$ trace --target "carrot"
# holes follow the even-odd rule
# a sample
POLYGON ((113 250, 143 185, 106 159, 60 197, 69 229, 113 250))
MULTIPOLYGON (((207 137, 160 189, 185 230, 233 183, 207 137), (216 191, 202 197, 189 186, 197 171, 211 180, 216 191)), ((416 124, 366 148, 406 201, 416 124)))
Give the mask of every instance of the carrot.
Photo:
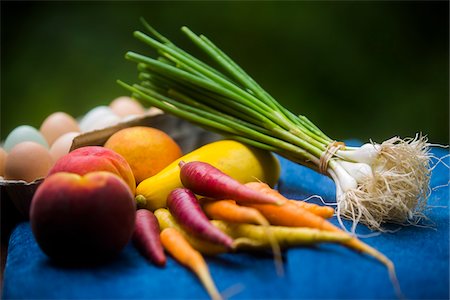
POLYGON ((270 186, 265 183, 261 182, 250 182, 245 184, 248 187, 256 191, 262 192, 266 194, 270 194, 274 196, 279 198, 283 202, 288 201, 301 207, 315 214, 324 218, 331 218, 334 213, 334 209, 330 207, 317 205, 318 204, 308 203, 304 201, 288 199, 281 194, 276 190, 271 188, 270 186))
POLYGON ((198 161, 194 161, 186 163, 183 161, 179 161, 180 171, 180 179, 184 187, 191 189, 195 194, 217 199, 232 199, 239 203, 262 203, 281 204, 280 199, 269 194, 260 193, 253 190, 229 176, 213 166, 207 163, 198 161))
POLYGON ((145 209, 138 209, 136 212, 136 218, 134 231, 132 236, 132 240, 138 249, 145 257, 149 259, 155 264, 159 266, 164 266, 166 263, 166 259, 163 248, 161 244, 159 233, 160 233, 160 230, 157 219, 153 213, 145 209))
MULTIPOLYGON (((248 206, 255 208, 261 212, 272 225, 295 227, 309 227, 323 230, 346 233, 325 219, 310 212, 303 208, 288 201, 286 201, 283 205, 279 206, 263 204, 252 204, 248 206)), ((399 285, 395 273, 395 268, 393 262, 382 253, 356 238, 349 235, 351 237, 344 245, 355 250, 368 254, 381 262, 387 267, 391 279, 398 295, 401 295, 399 285)))
POLYGON ((170 193, 167 199, 167 203, 169 210, 184 229, 197 236, 211 242, 220 244, 231 250, 233 244, 233 240, 225 234, 212 225, 202 210, 196 197, 190 189, 182 188, 177 188, 170 193))
MULTIPOLYGON (((275 226, 270 226, 270 230, 281 247, 285 248, 304 245, 308 245, 325 242, 336 243, 344 243, 350 240, 352 238, 347 233, 327 231, 312 228, 302 227, 297 227, 275 226)), ((252 244, 241 244, 237 245, 237 249, 244 248, 247 246, 252 246, 256 248, 266 248, 270 246, 270 240, 261 226, 249 224, 240 224, 217 220, 211 220, 212 224, 237 240, 240 238, 245 237, 255 242, 252 244)))
POLYGON ((280 276, 284 274, 283 268, 281 252, 280 248, 269 227, 269 223, 259 211, 253 208, 237 205, 234 200, 219 200, 215 201, 207 198, 202 198, 200 201, 203 210, 208 217, 212 219, 224 220, 225 221, 237 223, 249 223, 262 225, 271 246, 274 257, 275 265, 277 272, 280 276))
POLYGON ((163 230, 166 228, 174 228, 178 230, 184 237, 189 243, 192 247, 203 254, 210 255, 215 255, 227 252, 227 248, 221 245, 214 243, 212 243, 197 237, 185 231, 178 223, 167 209, 163 208, 158 208, 154 213, 159 223, 161 230, 163 230))
MULTIPOLYGON (((286 201, 283 205, 279 206, 259 204, 249 205, 261 212, 272 225, 295 227, 309 227, 323 230, 343 232, 343 231, 325 219, 310 212, 303 208, 292 203, 293 202, 286 201)), ((374 249, 355 238, 353 238, 345 244, 350 247, 373 256, 388 266, 390 261, 383 255, 374 249)))
POLYGON ((334 209, 331 207, 327 206, 323 206, 312 203, 304 202, 306 201, 298 200, 288 199, 288 201, 313 213, 318 216, 320 216, 326 219, 327 219, 331 218, 334 214, 334 209))
POLYGON ((164 247, 179 263, 187 267, 196 274, 199 279, 212 299, 214 300, 222 299, 212 279, 207 265, 202 255, 189 244, 180 232, 173 228, 166 228, 160 233, 161 241, 164 247))
POLYGON ((215 200, 207 198, 201 198, 199 201, 203 210, 207 216, 211 219, 217 219, 231 222, 242 223, 246 223, 263 225, 269 225, 268 221, 265 218, 258 210, 250 207, 242 206, 237 205, 234 200, 215 200))

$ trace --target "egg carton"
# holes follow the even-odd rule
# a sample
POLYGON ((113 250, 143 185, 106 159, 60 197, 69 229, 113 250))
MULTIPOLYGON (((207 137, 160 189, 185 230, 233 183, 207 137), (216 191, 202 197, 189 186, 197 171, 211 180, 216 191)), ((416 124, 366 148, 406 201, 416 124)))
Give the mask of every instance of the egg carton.
MULTIPOLYGON (((141 117, 137 117, 125 122, 119 123, 116 125, 84 133, 74 138, 70 151, 85 146, 103 146, 110 136, 116 132, 122 129, 135 126, 144 126, 156 128, 162 130, 174 139, 180 147, 184 154, 188 153, 197 148, 204 145, 223 138, 222 136, 205 130, 191 123, 173 116, 160 112, 148 114, 141 117)), ((21 221, 28 220, 29 211, 33 194, 44 179, 40 178, 32 182, 26 182, 22 180, 0 180, 2 228, 9 228, 11 224, 21 221)))

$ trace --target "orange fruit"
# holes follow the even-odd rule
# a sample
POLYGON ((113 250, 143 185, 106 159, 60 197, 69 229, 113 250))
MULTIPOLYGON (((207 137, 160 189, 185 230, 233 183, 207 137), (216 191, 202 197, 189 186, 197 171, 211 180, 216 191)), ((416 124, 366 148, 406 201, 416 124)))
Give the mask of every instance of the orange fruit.
POLYGON ((141 126, 136 126, 120 130, 113 134, 106 142, 104 146, 122 155, 128 162, 133 172, 137 184, 147 178, 156 174, 172 162, 182 156, 182 152, 178 144, 167 134, 159 129, 141 126))

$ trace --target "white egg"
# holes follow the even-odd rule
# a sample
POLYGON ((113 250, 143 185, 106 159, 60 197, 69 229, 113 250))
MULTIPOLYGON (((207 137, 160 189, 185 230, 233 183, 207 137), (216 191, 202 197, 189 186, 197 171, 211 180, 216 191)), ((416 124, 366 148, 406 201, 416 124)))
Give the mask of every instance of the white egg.
POLYGON ((55 141, 50 148, 49 152, 52 157, 54 162, 55 162, 60 158, 65 155, 68 154, 72 145, 73 139, 81 133, 77 132, 69 132, 62 135, 58 138, 55 141))
POLYGON ((97 106, 86 113, 86 115, 80 120, 79 125, 81 132, 86 132, 92 130, 94 123, 98 122, 100 120, 110 116, 112 115, 116 116, 112 110, 109 106, 97 106))
POLYGON ((16 145, 22 142, 29 141, 35 142, 43 146, 48 149, 49 145, 43 135, 35 128, 31 126, 27 125, 21 125, 12 130, 7 137, 4 144, 3 148, 8 152, 16 145))
POLYGON ((101 117, 103 118, 99 118, 96 122, 93 122, 86 128, 88 132, 89 131, 97 130, 116 125, 119 123, 120 123, 121 119, 120 117, 114 114, 110 114, 112 115, 106 115, 101 117))
POLYGON ((133 115, 129 115, 122 117, 120 122, 126 122, 134 120, 143 116, 141 115, 131 114, 133 115))

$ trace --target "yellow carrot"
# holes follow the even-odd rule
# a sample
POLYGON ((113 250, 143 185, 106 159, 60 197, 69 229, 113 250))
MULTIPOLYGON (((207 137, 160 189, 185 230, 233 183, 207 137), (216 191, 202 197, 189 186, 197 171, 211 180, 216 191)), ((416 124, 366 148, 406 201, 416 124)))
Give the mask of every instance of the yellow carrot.
MULTIPOLYGON (((303 208, 288 201, 285 202, 285 203, 279 206, 263 204, 253 204, 245 205, 255 208, 261 212, 269 222, 273 225, 296 227, 308 227, 337 232, 345 232, 340 229, 325 219, 310 212, 303 208)), ((344 245, 355 250, 368 254, 377 259, 387 267, 391 280, 398 295, 401 295, 398 281, 395 272, 395 268, 393 262, 382 253, 365 243, 355 237, 351 237, 344 245)))
MULTIPOLYGON (((297 227, 275 226, 271 225, 269 228, 280 247, 285 248, 297 246, 328 242, 333 243, 344 243, 352 239, 349 235, 342 232, 335 232, 303 227, 297 227)), ((247 242, 237 245, 237 249, 256 248, 258 249, 270 247, 270 241, 266 234, 264 229, 261 226, 249 224, 240 224, 217 220, 211 220, 212 224, 238 241, 241 238, 246 238, 254 242, 252 243, 247 242)))
POLYGON ((160 236, 162 244, 167 251, 181 264, 187 267, 196 274, 210 296, 214 300, 220 300, 222 298, 213 281, 206 263, 201 254, 191 246, 179 231, 174 228, 166 228, 161 232, 160 236))
POLYGON ((178 223, 171 214, 168 209, 162 208, 158 208, 154 213, 158 221, 159 225, 162 230, 166 228, 175 228, 180 232, 193 248, 205 255, 215 255, 227 252, 227 250, 224 246, 206 241, 193 235, 186 232, 178 223))

